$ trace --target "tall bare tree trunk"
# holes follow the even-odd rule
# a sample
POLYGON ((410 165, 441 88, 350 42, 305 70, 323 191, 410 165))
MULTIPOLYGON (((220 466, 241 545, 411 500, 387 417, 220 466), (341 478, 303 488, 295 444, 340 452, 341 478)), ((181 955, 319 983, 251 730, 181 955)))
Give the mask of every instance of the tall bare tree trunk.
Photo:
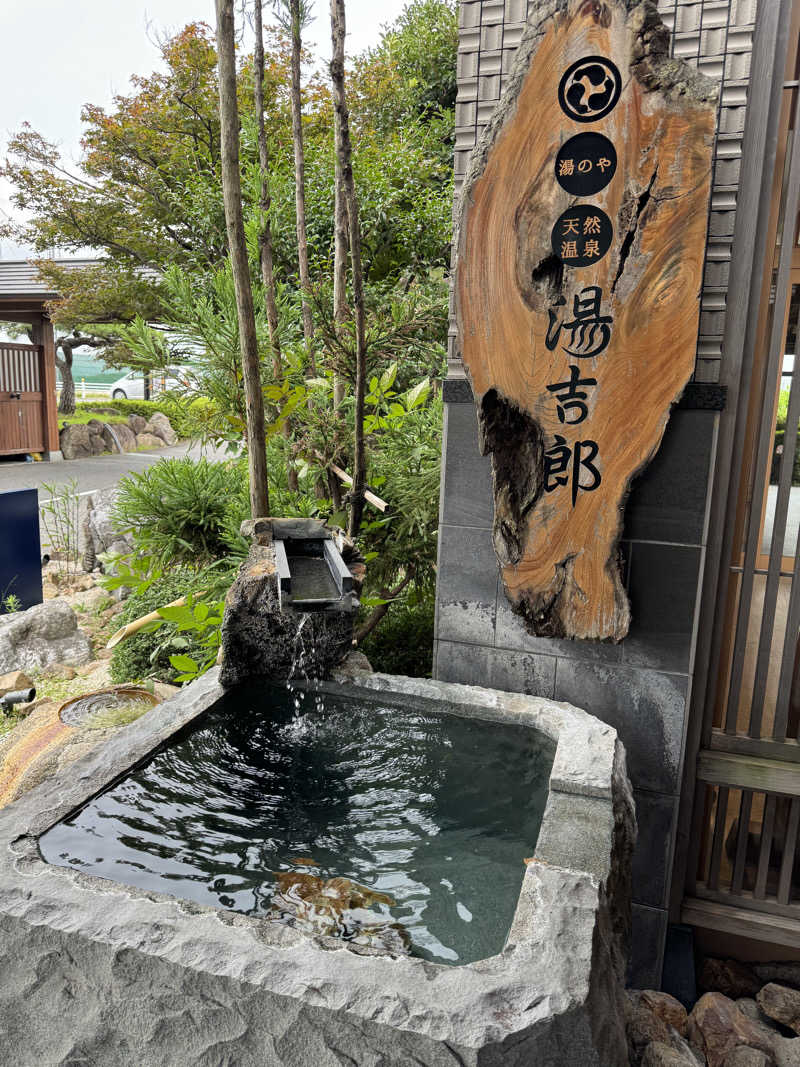
POLYGON ((300 281, 302 293, 302 313, 304 337, 308 353, 311 376, 317 374, 313 349, 313 337, 314 331, 311 306, 309 296, 311 282, 309 269, 305 201, 305 167, 302 119, 301 78, 301 9, 300 0, 289 0, 292 44, 291 65, 291 104, 295 173, 296 225, 300 281))
MULTIPOLYGON (((283 374, 273 257, 272 233, 270 215, 271 206, 269 156, 264 115, 263 83, 265 62, 264 57, 262 0, 254 0, 255 45, 254 60, 254 104, 257 117, 259 165, 261 179, 259 200, 260 218, 258 245, 272 355, 273 371, 276 383, 280 382, 283 374)), ((287 476, 289 488, 293 491, 298 490, 298 475, 290 457, 287 453, 287 476)), ((291 437, 291 425, 287 419, 282 428, 283 437, 288 441, 291 437)))
MULTIPOLYGON (((338 324, 345 322, 350 314, 347 301, 346 284, 348 241, 348 219, 346 195, 338 152, 335 163, 335 234, 334 257, 334 321, 338 324)), ((335 375, 333 397, 334 409, 339 410, 344 400, 345 390, 345 382, 339 375, 335 375)))
POLYGON ((251 511, 254 518, 269 515, 269 501, 266 452, 264 407, 250 273, 242 213, 239 156, 239 126, 235 58, 233 0, 216 0, 217 35, 223 196, 228 240, 235 288, 245 393, 251 511))
POLYGON ((353 481, 348 532, 351 537, 356 537, 361 527, 366 487, 366 455, 364 433, 366 362, 365 313, 359 210, 352 169, 352 152, 345 84, 344 46, 346 28, 344 0, 330 0, 332 43, 332 57, 330 67, 334 108, 336 153, 341 172, 347 208, 356 332, 355 419, 353 481))
POLYGON ((276 380, 282 377, 282 363, 279 333, 270 213, 271 205, 269 159, 264 112, 263 86, 265 62, 264 57, 262 0, 254 0, 254 23, 255 39, 254 62, 254 102, 257 118, 259 164, 261 182, 259 202, 260 220, 258 242, 261 270, 265 295, 265 301, 273 362, 273 369, 276 380))

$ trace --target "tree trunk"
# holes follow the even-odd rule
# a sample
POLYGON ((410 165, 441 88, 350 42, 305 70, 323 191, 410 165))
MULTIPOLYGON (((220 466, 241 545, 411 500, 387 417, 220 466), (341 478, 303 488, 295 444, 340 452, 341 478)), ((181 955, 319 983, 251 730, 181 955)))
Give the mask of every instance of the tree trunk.
POLYGON ((291 104, 295 173, 296 226, 300 282, 302 293, 302 313, 304 336, 307 349, 311 376, 317 375, 313 349, 313 337, 314 331, 311 306, 309 299, 310 281, 306 227, 305 192, 305 170, 302 122, 301 75, 301 23, 300 0, 290 0, 290 9, 292 44, 291 67, 291 104))
POLYGON ((330 0, 332 43, 332 57, 330 66, 334 107, 336 154, 341 171, 348 216, 353 295, 356 327, 355 420, 353 483, 348 534, 356 538, 360 529, 363 514, 366 485, 366 456, 364 432, 366 365, 365 315, 359 210, 352 169, 352 150, 349 127, 349 116, 345 87, 344 44, 346 27, 344 0, 330 0))
POLYGON ((254 518, 269 516, 269 502, 266 453, 264 407, 250 273, 242 214, 239 156, 239 125, 235 57, 233 0, 216 0, 223 197, 227 232, 236 296, 246 407, 251 512, 254 518))
POLYGON ((63 358, 56 357, 56 364, 61 374, 62 386, 57 410, 60 415, 71 415, 75 413, 76 404, 75 385, 72 370, 72 347, 63 348, 63 358))
MULTIPOLYGON (((281 381, 283 374, 273 257, 272 235, 270 214, 271 206, 269 156, 264 115, 263 83, 264 79, 264 58, 262 0, 254 0, 255 43, 254 62, 254 104, 257 116, 259 165, 261 182, 259 202, 260 220, 258 243, 268 325, 272 354, 273 372, 276 383, 281 381)), ((289 487, 293 492, 298 490, 298 476, 290 455, 287 455, 287 478, 289 487)), ((288 442, 291 438, 291 426, 288 419, 282 427, 283 436, 288 442)))
MULTIPOLYGON (((335 165, 335 237, 334 260, 334 320, 337 325, 346 321, 349 315, 346 287, 348 243, 348 219, 346 195, 340 162, 337 154, 335 165)), ((345 392, 345 382, 338 373, 334 378, 333 404, 335 410, 339 410, 344 400, 345 392)))
POLYGON ((273 364, 273 370, 276 381, 282 378, 282 365, 273 259, 273 251, 270 212, 271 208, 269 157, 264 114, 263 84, 265 63, 264 58, 262 0, 254 0, 255 45, 254 56, 254 102, 257 118, 259 164, 260 171, 259 224, 258 244, 273 364))

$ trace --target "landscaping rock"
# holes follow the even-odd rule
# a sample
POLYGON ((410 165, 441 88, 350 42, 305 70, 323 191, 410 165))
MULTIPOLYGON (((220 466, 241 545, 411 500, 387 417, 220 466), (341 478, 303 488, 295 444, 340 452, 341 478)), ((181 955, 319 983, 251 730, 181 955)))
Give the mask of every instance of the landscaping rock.
POLYGON ((775 983, 769 983, 761 989, 756 998, 757 1003, 763 1013, 772 1019, 788 1027, 796 1033, 800 1034, 800 992, 783 985, 775 983))
POLYGON ((642 1001, 638 991, 626 991, 625 1022, 631 1064, 635 1067, 642 1063, 646 1049, 654 1043, 670 1047, 670 1037, 667 1024, 652 1011, 649 1006, 642 1001))
POLYGON ((96 659, 85 665, 78 668, 76 673, 80 677, 85 677, 89 676, 99 669, 105 666, 105 664, 101 659, 96 659))
POLYGON ((103 438, 108 451, 115 452, 121 451, 126 452, 134 451, 136 447, 136 436, 130 428, 125 424, 119 423, 115 423, 113 427, 108 424, 104 424, 103 429, 103 438))
POLYGON ((32 688, 34 685, 33 681, 23 672, 19 670, 0 675, 0 697, 4 697, 7 693, 32 688))
POLYGON ((128 415, 128 425, 135 436, 145 432, 147 421, 143 416, 135 414, 128 415))
POLYGON ((175 445, 178 441, 178 436, 172 427, 167 417, 162 412, 156 412, 150 418, 143 432, 155 435, 160 438, 167 445, 175 445))
POLYGON ((304 669, 309 677, 326 677, 344 658, 352 648, 354 617, 352 612, 321 612, 301 613, 282 609, 277 568, 273 545, 253 545, 226 597, 221 646, 222 660, 221 683, 227 688, 253 677, 268 677, 277 681, 285 681, 295 668, 301 641, 305 651, 304 669))
POLYGON ((763 985, 754 970, 742 963, 731 959, 720 959, 706 957, 700 967, 698 975, 698 986, 704 992, 717 992, 734 1000, 745 997, 755 997, 763 985))
POLYGON ((692 1054, 679 1051, 669 1045, 659 1042, 652 1042, 646 1049, 641 1060, 641 1067, 698 1067, 698 1061, 692 1054))
POLYGON ((92 454, 89 429, 86 425, 72 424, 65 427, 59 434, 60 449, 65 460, 70 460, 88 457, 92 454))
POLYGON ((58 663, 47 668, 47 675, 51 678, 59 680, 72 680, 77 677, 77 673, 74 667, 58 663))
POLYGON ((776 1067, 800 1067, 800 1038, 788 1038, 776 1036, 774 1040, 773 1051, 773 1055, 776 1067))
POLYGON ((647 1007, 666 1024, 673 1027, 683 1038, 687 1035, 688 1014, 685 1008, 677 999, 666 993, 658 991, 644 990, 637 994, 632 991, 628 995, 638 995, 639 1001, 647 1007))
POLYGON ((84 551, 84 567, 93 566, 100 554, 119 555, 128 555, 133 549, 133 541, 129 534, 121 534, 116 530, 112 518, 113 507, 116 496, 116 488, 112 487, 92 494, 87 501, 87 518, 85 528, 86 545, 84 551))
POLYGON ((774 1067, 775 1062, 773 1058, 762 1051, 745 1046, 738 1046, 729 1053, 724 1062, 724 1067, 774 1067))
POLYGON ((152 449, 159 449, 164 447, 165 443, 163 439, 149 432, 144 432, 136 436, 136 445, 137 449, 147 450, 152 449))
POLYGON ((781 1025, 770 1018, 761 1011, 756 1000, 751 998, 741 998, 735 1002, 740 1010, 744 1014, 749 1018, 784 1036, 784 1029, 781 1025))
POLYGON ((731 999, 719 993, 710 992, 702 996, 690 1014, 688 1024, 689 1041, 705 1054, 709 1067, 724 1067, 726 1056, 739 1045, 745 1045, 768 1054, 772 1053, 773 1043, 777 1038, 770 1030, 745 1016, 731 999))
POLYGON ((78 631, 76 614, 63 599, 57 598, 9 616, 0 616, 0 671, 9 671, 16 668, 25 670, 48 667, 54 664, 81 665, 91 660, 91 646, 86 636, 78 631))
POLYGON ((90 436, 90 446, 92 455, 102 455, 107 449, 102 434, 94 434, 90 436))

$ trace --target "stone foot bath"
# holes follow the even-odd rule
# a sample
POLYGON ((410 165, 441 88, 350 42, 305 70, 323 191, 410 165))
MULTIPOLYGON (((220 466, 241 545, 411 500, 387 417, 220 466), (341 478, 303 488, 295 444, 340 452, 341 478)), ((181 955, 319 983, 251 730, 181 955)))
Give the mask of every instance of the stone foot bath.
POLYGON ((623 749, 612 729, 570 705, 484 689, 356 672, 308 692, 256 682, 225 691, 214 671, 112 737, 106 745, 0 812, 0 1062, 19 1064, 312 1065, 447 1064, 626 1065, 622 995, 629 929, 630 867, 636 825, 623 749))

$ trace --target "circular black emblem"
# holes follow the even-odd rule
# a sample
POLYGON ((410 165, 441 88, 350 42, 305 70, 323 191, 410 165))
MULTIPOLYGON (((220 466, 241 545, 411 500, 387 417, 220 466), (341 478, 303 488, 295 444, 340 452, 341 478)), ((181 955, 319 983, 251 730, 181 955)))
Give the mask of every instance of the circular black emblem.
POLYGON ((591 265, 598 261, 609 251, 613 238, 613 227, 610 219, 601 209, 591 205, 577 205, 561 214, 552 230, 551 241, 554 254, 563 261, 564 266, 583 267, 591 265))
POLYGON ((559 184, 570 194, 578 196, 588 196, 596 194, 608 185, 615 173, 617 165, 617 156, 615 148, 609 139, 599 133, 585 132, 571 138, 562 146, 557 155, 555 165, 555 175, 559 184))
POLYGON ((622 83, 620 72, 613 62, 603 56, 588 56, 572 64, 563 75, 559 86, 558 95, 561 108, 573 120, 584 123, 596 121, 602 118, 612 110, 619 99, 622 83))

